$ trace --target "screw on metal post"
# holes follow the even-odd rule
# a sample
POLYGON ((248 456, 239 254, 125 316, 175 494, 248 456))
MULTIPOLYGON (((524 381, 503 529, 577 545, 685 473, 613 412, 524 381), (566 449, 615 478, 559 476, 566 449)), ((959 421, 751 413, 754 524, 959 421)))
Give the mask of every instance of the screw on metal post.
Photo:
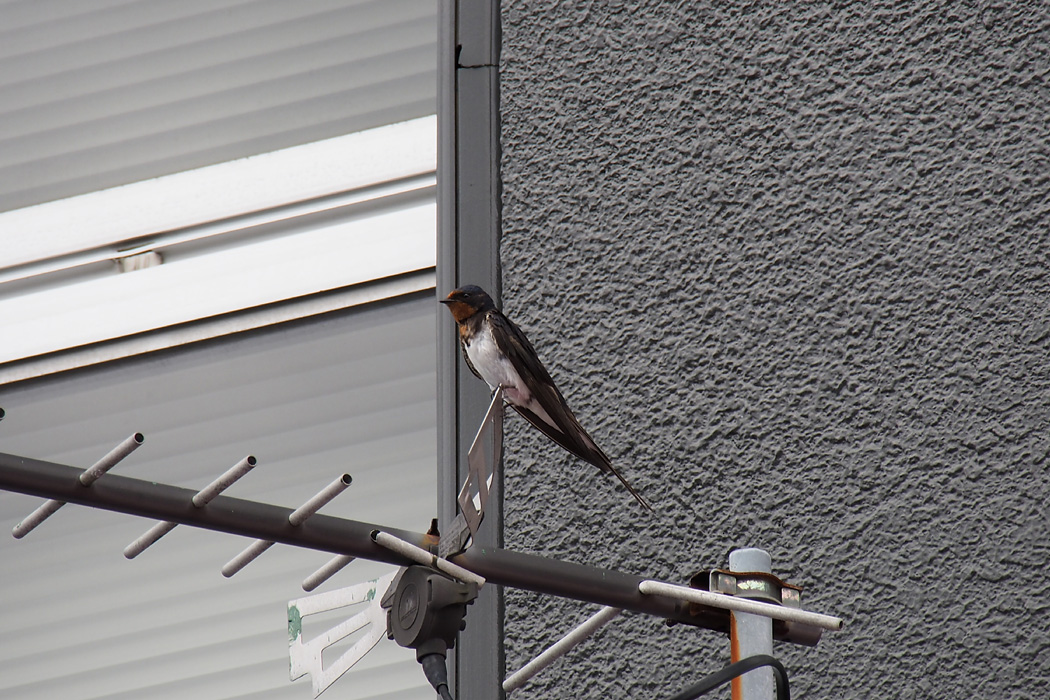
MULTIPOLYGON (((343 474, 325 488, 288 516, 287 520, 290 525, 297 527, 350 486, 352 479, 349 474, 343 474)), ((223 576, 229 578, 234 575, 272 546, 275 542, 258 539, 223 566, 221 570, 223 576)))
MULTIPOLYGON (((123 441, 90 467, 79 474, 78 479, 81 485, 88 487, 133 451, 143 444, 144 436, 140 433, 135 433, 123 441)), ((65 505, 65 501, 50 499, 43 504, 15 526, 12 531, 13 536, 18 539, 22 538, 65 505)))
MULTIPOLYGON (((248 455, 203 489, 195 494, 191 500, 195 507, 202 508, 217 496, 256 466, 257 461, 254 456, 248 455)), ((156 524, 145 533, 127 546, 123 552, 126 559, 132 559, 136 557, 176 527, 177 523, 170 521, 163 521, 156 524)))
POLYGON ((704 583, 710 591, 761 600, 794 608, 801 608, 801 588, 782 580, 771 573, 760 571, 737 571, 718 569, 715 570, 699 572, 690 579, 690 586, 702 588, 704 583))

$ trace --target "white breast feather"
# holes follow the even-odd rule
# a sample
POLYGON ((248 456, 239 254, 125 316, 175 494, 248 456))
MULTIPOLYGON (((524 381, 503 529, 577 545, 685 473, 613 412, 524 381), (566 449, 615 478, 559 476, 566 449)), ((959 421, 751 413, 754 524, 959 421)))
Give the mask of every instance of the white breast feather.
POLYGON ((499 350, 497 345, 490 332, 482 331, 475 336, 473 340, 467 348, 467 353, 473 365, 492 390, 502 385, 507 392, 507 398, 512 402, 528 396, 528 391, 513 365, 499 350))
POLYGON ((506 400, 513 404, 527 408, 543 421, 551 425, 557 424, 533 396, 510 361, 503 356, 490 332, 482 331, 476 335, 473 341, 467 348, 467 353, 472 364, 493 391, 498 386, 503 386, 506 400))

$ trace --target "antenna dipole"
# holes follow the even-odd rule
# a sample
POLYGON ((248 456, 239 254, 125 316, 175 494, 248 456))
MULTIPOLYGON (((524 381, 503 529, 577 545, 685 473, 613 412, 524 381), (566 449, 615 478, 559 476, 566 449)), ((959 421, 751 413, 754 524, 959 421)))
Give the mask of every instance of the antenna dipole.
MULTIPOLYGON (((0 489, 263 540, 403 566, 413 565, 413 561, 373 541, 372 533, 378 530, 427 550, 434 539, 424 534, 320 514, 312 515, 308 526, 297 527, 288 522, 292 509, 220 495, 200 509, 191 502, 197 491, 111 473, 86 488, 79 482, 80 469, 36 459, 0 453, 0 489)), ((724 600, 760 606, 767 605, 666 583, 674 597, 656 589, 661 582, 649 582, 645 593, 639 588, 646 577, 498 548, 471 549, 448 560, 485 578, 488 582, 656 616, 674 622, 729 633, 728 611, 709 605, 724 600), (690 595, 706 594, 702 605, 695 605, 690 595)), ((774 626, 774 638, 814 647, 820 639, 822 627, 795 619, 774 626)))

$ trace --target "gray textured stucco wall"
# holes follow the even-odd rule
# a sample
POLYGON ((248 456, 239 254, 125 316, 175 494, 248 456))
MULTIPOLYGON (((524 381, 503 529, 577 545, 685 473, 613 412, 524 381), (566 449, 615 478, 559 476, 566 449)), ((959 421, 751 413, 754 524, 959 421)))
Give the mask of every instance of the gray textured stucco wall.
MULTIPOLYGON (((695 569, 722 566, 730 546, 755 545, 770 551, 777 573, 806 588, 806 608, 845 616, 849 624, 813 649, 777 644, 799 698, 1050 698, 1050 367, 1050 57, 1050 11, 1045 4, 880 3, 536 2, 504 0, 502 74, 504 213, 502 250, 504 310, 527 331, 586 427, 662 514, 650 520, 615 483, 561 452, 512 414, 507 421, 506 545, 511 547, 682 582, 695 569)), ((729 645, 716 635, 629 615, 514 697, 658 697, 723 665, 729 645)), ((512 592, 507 599, 507 664, 512 670, 593 610, 577 604, 512 592)))

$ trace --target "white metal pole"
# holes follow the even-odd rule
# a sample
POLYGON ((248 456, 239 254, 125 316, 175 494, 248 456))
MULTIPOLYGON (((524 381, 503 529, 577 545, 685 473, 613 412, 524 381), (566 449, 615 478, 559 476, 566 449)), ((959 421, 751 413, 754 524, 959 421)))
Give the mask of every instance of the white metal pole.
POLYGON ((506 692, 510 692, 519 688, 538 673, 586 639, 607 623, 620 614, 621 610, 617 608, 606 606, 571 631, 527 664, 504 680, 502 688, 506 692))
POLYGON ((327 563, 305 579, 302 583, 302 587, 305 591, 310 592, 314 590, 320 585, 350 563, 355 560, 355 557, 347 555, 337 555, 329 560, 327 563))
POLYGON ((741 597, 692 588, 691 587, 652 580, 642 580, 637 586, 638 591, 647 595, 663 596, 729 610, 746 612, 777 619, 814 626, 834 631, 841 630, 844 622, 841 618, 774 604, 745 599, 741 597))
POLYGON ((420 564, 437 569, 464 582, 477 584, 479 589, 485 584, 485 578, 445 559, 439 557, 426 550, 390 534, 375 529, 371 535, 373 541, 377 544, 397 553, 420 564))

